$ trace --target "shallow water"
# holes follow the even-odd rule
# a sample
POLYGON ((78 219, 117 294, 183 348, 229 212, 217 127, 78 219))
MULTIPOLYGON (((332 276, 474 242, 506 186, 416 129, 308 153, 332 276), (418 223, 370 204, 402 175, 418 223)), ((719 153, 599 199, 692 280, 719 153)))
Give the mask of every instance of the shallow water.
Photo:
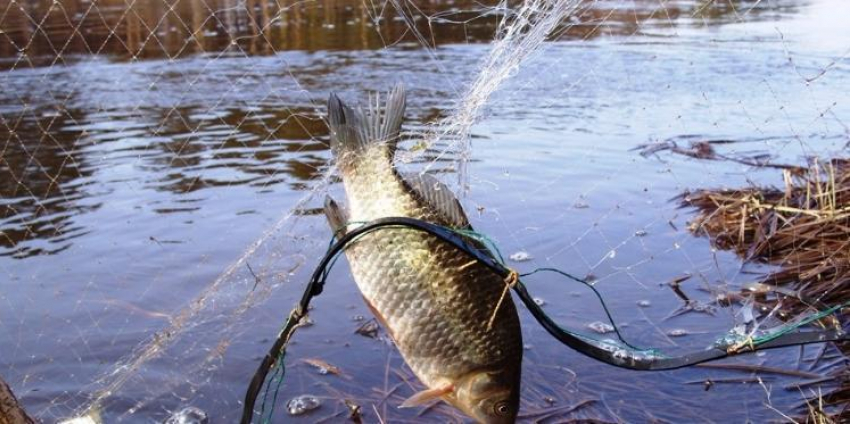
MULTIPOLYGON (((151 422, 192 404, 220 422, 232 422, 239 413, 244 390, 331 236, 318 209, 322 196, 298 203, 321 179, 329 160, 323 103, 331 90, 352 101, 401 81, 409 88, 408 129, 413 134, 448 113, 485 58, 500 13, 484 13, 478 3, 434 4, 412 14, 428 49, 392 10, 356 2, 307 2, 278 7, 260 2, 181 2, 169 14, 163 3, 139 1, 131 10, 110 2, 1 2, 0 7, 0 306, 0 372, 33 414, 50 423, 79 409, 88 399, 126 376, 101 405, 106 421, 151 422), (152 359, 136 370, 125 360, 142 356, 153 339, 152 359), (236 261, 259 240, 268 240, 242 263, 236 261)), ((691 213, 670 199, 688 189, 782 182, 780 172, 728 162, 698 160, 663 152, 644 158, 633 148, 657 141, 730 140, 716 148, 727 155, 769 154, 778 163, 801 163, 810 155, 845 155, 850 141, 846 95, 850 90, 850 37, 842 20, 850 6, 839 0, 754 2, 590 2, 490 100, 484 118, 474 126, 472 158, 464 204, 476 229, 494 238, 504 253, 529 252, 533 260, 513 264, 522 271, 549 265, 581 276, 592 275, 630 341, 676 354, 703 348, 741 319, 728 308, 667 318, 682 302, 665 283, 688 273, 694 276, 681 285, 690 297, 708 302, 707 288, 745 283, 757 279, 729 252, 717 252, 685 230, 691 213), (665 335, 680 328, 692 333, 683 338, 665 335)), ((660 373, 627 372, 594 362, 556 344, 523 312, 525 344, 523 412, 530 419, 596 418, 606 421, 737 422, 782 419, 775 410, 799 414, 800 392, 786 386, 803 378, 762 373, 763 385, 750 381, 751 373, 700 368, 660 373), (708 378, 720 381, 707 391, 702 382, 708 378), (574 404, 549 417, 543 411, 574 404)), ((390 343, 353 334, 368 314, 343 262, 310 313, 315 325, 299 330, 287 355, 287 374, 277 399, 277 421, 284 421, 285 400, 308 392, 322 399, 322 406, 301 419, 337 421, 348 412, 341 398, 361 404, 365 421, 451 421, 451 409, 396 410, 417 385, 390 343), (321 375, 303 358, 318 358, 339 367, 345 376, 321 375)), ((581 330, 604 316, 588 290, 549 276, 535 276, 526 282, 560 323, 581 330)), ((728 361, 808 371, 816 347, 769 352, 728 361)), ((448 182, 456 182, 451 152, 436 164, 448 182)), ((416 170, 436 157, 430 150, 405 166, 416 170)), ((342 190, 332 179, 330 190, 339 199, 342 190)))

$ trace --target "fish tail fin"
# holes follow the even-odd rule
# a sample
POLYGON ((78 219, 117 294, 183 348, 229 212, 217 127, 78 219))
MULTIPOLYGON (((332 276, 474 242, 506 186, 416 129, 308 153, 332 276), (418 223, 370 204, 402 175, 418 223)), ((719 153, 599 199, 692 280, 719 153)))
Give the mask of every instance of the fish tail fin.
POLYGON ((382 109, 380 95, 370 96, 369 104, 365 111, 360 107, 352 108, 343 103, 334 93, 330 94, 328 105, 328 115, 330 130, 330 146, 335 157, 344 162, 348 156, 354 156, 371 146, 378 145, 384 145, 388 148, 391 159, 394 155, 406 106, 406 98, 403 86, 399 84, 387 94, 386 102, 382 109))

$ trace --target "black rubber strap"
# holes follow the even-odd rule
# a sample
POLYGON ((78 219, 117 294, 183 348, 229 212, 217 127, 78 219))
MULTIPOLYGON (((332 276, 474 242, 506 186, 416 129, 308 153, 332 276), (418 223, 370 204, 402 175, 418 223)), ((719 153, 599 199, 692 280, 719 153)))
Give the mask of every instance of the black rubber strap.
MULTIPOLYGON (((589 357, 614 366, 635 370, 655 371, 676 369, 754 351, 746 348, 735 351, 730 351, 724 348, 712 347, 706 350, 674 357, 662 357, 611 348, 607 349, 595 344, 564 330, 547 315, 528 292, 521 282, 514 287, 518 296, 534 317, 548 333, 563 344, 589 357)), ((491 257, 471 246, 459 235, 446 228, 411 218, 385 218, 376 220, 346 235, 354 237, 381 227, 399 225, 424 231, 452 244, 460 250, 485 265, 502 278, 507 278, 512 271, 491 257)), ((789 346, 825 342, 849 341, 848 335, 838 330, 823 330, 807 332, 795 332, 782 335, 773 340, 754 346, 755 350, 764 350, 789 346)))
MULTIPOLYGON (((850 341, 847 334, 837 329, 786 333, 774 339, 754 346, 733 351, 718 347, 711 347, 705 350, 674 357, 664 357, 595 344, 563 329, 552 320, 533 299, 520 281, 514 288, 515 292, 541 326, 558 341, 584 355, 611 365, 632 370, 655 371, 676 369, 753 351, 824 342, 850 341)), ((486 266, 500 277, 507 278, 512 271, 490 256, 471 245, 460 235, 446 228, 423 221, 404 217, 380 218, 350 231, 329 249, 314 272, 298 306, 291 314, 273 346, 263 359, 247 390, 241 424, 251 424, 255 403, 268 373, 277 361, 313 298, 322 293, 328 268, 335 257, 355 239, 365 234, 387 227, 397 227, 415 229, 428 233, 450 244, 486 266)))

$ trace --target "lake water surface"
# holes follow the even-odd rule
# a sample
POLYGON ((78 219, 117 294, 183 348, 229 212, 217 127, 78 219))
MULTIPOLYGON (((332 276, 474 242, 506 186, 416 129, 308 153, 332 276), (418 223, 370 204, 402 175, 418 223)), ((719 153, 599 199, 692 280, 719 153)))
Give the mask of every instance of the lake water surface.
MULTIPOLYGON (((0 0, 0 372, 32 414, 45 422, 60 421, 94 401, 106 422, 160 422, 185 405, 201 408, 217 423, 236 421, 246 387, 331 237, 320 210, 325 190, 343 198, 337 179, 323 180, 330 162, 324 104, 331 90, 350 101, 364 101, 366 93, 403 82, 408 90, 406 169, 430 168, 455 187, 457 151, 441 141, 423 151, 416 136, 450 113, 479 71, 504 11, 467 0, 407 3, 400 15, 391 2, 220 0, 58 1, 0 0)), ((689 274, 681 288, 693 299, 709 303, 711 290, 753 282, 759 270, 686 231, 691 212, 673 198, 689 189, 783 183, 780 171, 732 162, 700 160, 663 152, 643 158, 634 148, 656 142, 726 141, 715 148, 729 156, 765 155, 775 162, 801 164, 810 156, 846 156, 850 139, 850 33, 845 26, 850 4, 842 0, 696 1, 587 1, 491 98, 474 129, 463 203, 476 229, 492 237, 506 255, 526 251, 532 259, 511 264, 524 271, 545 265, 594 279, 629 341, 673 354, 704 348, 741 320, 734 307, 675 315, 682 302, 666 283, 689 274)), ((801 391, 792 384, 828 372, 833 348, 790 348, 723 361, 797 370, 797 375, 700 368, 658 373, 629 372, 594 362, 556 343, 522 310, 525 349, 522 417, 547 423, 586 418, 609 422, 765 422, 804 412, 801 391)), ((361 406, 364 422, 462 422, 448 406, 399 411, 395 406, 421 388, 382 331, 373 339, 354 333, 370 316, 342 260, 310 313, 314 324, 297 332, 287 356, 287 373, 277 396, 275 422, 287 421, 285 401, 302 393, 318 396, 323 406, 299 420, 337 422, 348 416, 345 398, 361 406), (319 359, 340 368, 342 375, 323 375, 303 359, 319 359)), ((582 332, 605 317, 591 292, 568 281, 541 274, 525 282, 559 323, 582 332)))

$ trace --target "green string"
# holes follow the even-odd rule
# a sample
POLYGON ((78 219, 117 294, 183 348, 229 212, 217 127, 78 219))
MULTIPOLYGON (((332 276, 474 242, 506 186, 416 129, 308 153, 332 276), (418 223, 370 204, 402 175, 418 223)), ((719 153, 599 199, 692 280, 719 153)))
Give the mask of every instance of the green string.
POLYGON ((459 235, 471 238, 482 243, 487 247, 491 248, 492 251, 496 253, 498 261, 504 266, 506 264, 503 256, 495 242, 489 237, 484 234, 476 232, 472 230, 468 229, 458 229, 443 227, 459 235))
MULTIPOLYGON (((618 339, 627 347, 635 351, 651 353, 656 355, 663 356, 657 349, 640 348, 626 341, 622 335, 619 328, 615 322, 605 301, 601 294, 592 284, 585 280, 555 268, 542 267, 527 273, 519 274, 520 277, 530 276, 539 272, 553 272, 559 274, 572 280, 583 284, 592 290, 602 306, 607 316, 608 320, 614 329, 618 339)), ((456 229, 448 228, 451 232, 479 241, 496 253, 499 261, 502 265, 507 267, 503 257, 496 244, 491 238, 481 233, 466 229, 456 229)), ((599 339, 589 335, 575 332, 562 328, 562 330, 573 335, 598 343, 611 344, 610 341, 599 339)))
POLYGON ((771 341, 783 335, 791 332, 804 326, 828 316, 845 307, 850 306, 850 301, 813 314, 797 323, 784 325, 780 327, 780 329, 773 333, 757 338, 753 339, 753 345, 759 345, 771 341))
MULTIPOLYGON (((542 267, 527 273, 520 274, 520 277, 530 276, 539 272, 551 272, 559 274, 574 281, 581 283, 592 290, 599 301, 603 309, 619 340, 626 346, 636 351, 649 352, 660 354, 659 350, 652 348, 644 348, 638 347, 628 342, 622 335, 605 301, 600 292, 596 289, 594 285, 585 280, 572 275, 556 268, 542 267)), ((598 342, 603 342, 603 340, 599 340, 591 336, 579 333, 573 333, 568 330, 564 330, 572 334, 598 342)))
MULTIPOLYGON (((555 268, 543 267, 518 275, 522 277, 530 276, 540 272, 552 272, 582 284, 591 289, 599 301, 620 342, 627 347, 635 351, 644 352, 658 356, 664 356, 658 349, 637 347, 625 340, 616 324, 610 311, 600 292, 590 282, 555 268)), ((279 393, 285 374, 285 367, 284 360, 286 351, 285 346, 279 353, 275 366, 275 370, 264 391, 263 401, 261 407, 260 416, 264 417, 269 390, 273 380, 276 383, 268 416, 263 418, 263 423, 269 423, 273 416, 279 393)), ((757 346, 775 339, 779 337, 832 314, 842 308, 850 306, 850 301, 814 314, 796 323, 783 326, 780 330, 762 337, 753 339, 753 344, 757 346)), ((505 261, 496 244, 490 237, 472 230, 442 227, 461 236, 476 240, 495 253, 497 260, 505 267, 505 261)), ((590 341, 597 343, 619 345, 611 340, 600 339, 586 334, 574 332, 561 328, 566 332, 590 341)), ((339 251, 322 274, 323 282, 328 278, 329 274, 343 252, 339 251)), ((336 235, 341 230, 352 224, 365 224, 365 222, 351 222, 337 229, 330 241, 328 247, 328 253, 337 240, 336 235)), ((379 229, 377 228, 355 238, 352 243, 364 236, 379 229)), ((517 283, 522 285, 521 281, 517 283)))
MULTIPOLYGON (((274 413, 277 402, 279 391, 282 385, 286 370, 284 362, 286 351, 285 345, 279 353, 275 363, 275 369, 272 377, 267 381, 263 396, 263 400, 261 405, 260 416, 263 424, 269 424, 274 415, 274 413), (270 387, 273 381, 276 381, 276 384, 271 404, 270 404, 268 416, 264 416, 270 387)), ((289 324, 289 319, 287 319, 282 328, 286 328, 289 324)))

